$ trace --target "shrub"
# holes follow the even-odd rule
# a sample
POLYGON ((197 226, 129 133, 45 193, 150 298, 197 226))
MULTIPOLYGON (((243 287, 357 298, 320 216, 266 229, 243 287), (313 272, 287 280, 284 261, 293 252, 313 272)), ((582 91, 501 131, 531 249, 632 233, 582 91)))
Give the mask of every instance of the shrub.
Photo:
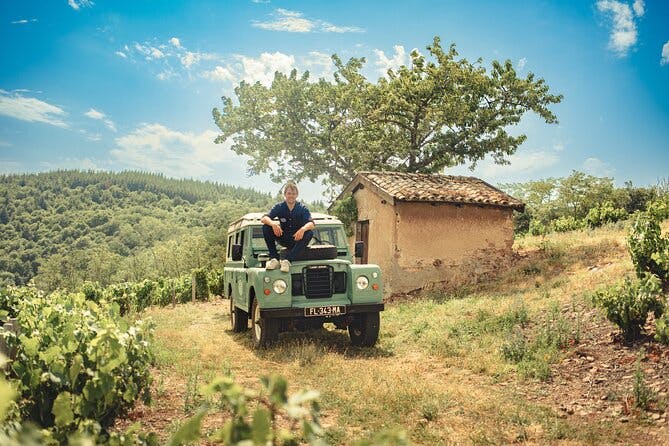
POLYGON ((661 298, 661 287, 658 278, 648 273, 643 278, 637 281, 633 281, 627 278, 621 283, 606 288, 595 293, 594 298, 595 303, 604 308, 608 320, 614 323, 620 328, 625 339, 629 341, 639 338, 649 312, 653 311, 658 317, 664 307, 661 298))
POLYGON ((548 230, 546 226, 538 220, 532 219, 530 222, 528 232, 530 235, 537 236, 543 235, 547 234, 548 230))
POLYGON ((356 201, 353 195, 349 195, 334 203, 332 207, 332 213, 343 223, 346 234, 349 237, 353 235, 354 231, 354 225, 358 219, 358 210, 356 201))
POLYGON ((207 281, 209 285, 209 291, 211 295, 220 296, 224 296, 224 287, 225 283, 223 270, 214 269, 209 272, 207 281))
POLYGON ((613 223, 627 218, 628 214, 626 210, 621 208, 615 208, 612 202, 606 202, 595 207, 591 208, 585 218, 585 222, 592 228, 598 227, 608 223, 613 223))
POLYGON ((564 232, 576 230, 584 228, 583 222, 570 215, 568 216, 563 216, 558 218, 551 223, 552 229, 557 232, 564 232))
POLYGON ((195 296, 196 300, 201 300, 206 301, 209 297, 209 289, 207 277, 207 273, 206 269, 202 268, 197 269, 193 270, 192 275, 195 282, 195 296))
POLYGON ((665 289, 669 284, 669 239, 661 235, 660 221, 662 220, 663 211, 663 207, 658 205, 652 205, 647 212, 637 214, 631 227, 628 236, 628 246, 631 258, 636 270, 637 276, 642 277, 644 274, 649 273, 656 275, 661 281, 665 289))
POLYGON ((66 294, 57 292, 44 296, 35 291, 15 290, 25 298, 18 304, 19 333, 5 333, 8 346, 16 351, 15 359, 10 363, 7 375, 11 383, 21 396, 17 399, 22 419, 32 421, 52 431, 54 438, 63 443, 68 434, 78 431, 98 433, 110 426, 118 416, 124 414, 140 396, 148 400, 150 380, 149 366, 153 358, 149 349, 153 329, 150 323, 139 320, 130 325, 120 317, 118 305, 86 300, 82 293, 66 294))
POLYGON ((85 281, 80 288, 81 292, 82 292, 87 300, 90 300, 98 303, 103 296, 103 289, 98 282, 85 281))
POLYGON ((666 345, 669 345, 669 311, 665 311, 663 315, 656 319, 655 334, 655 339, 660 342, 666 345))

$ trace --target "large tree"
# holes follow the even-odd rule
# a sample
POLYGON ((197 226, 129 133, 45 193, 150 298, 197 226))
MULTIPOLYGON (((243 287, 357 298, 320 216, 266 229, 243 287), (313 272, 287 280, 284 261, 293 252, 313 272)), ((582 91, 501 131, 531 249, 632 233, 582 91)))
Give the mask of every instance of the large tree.
POLYGON ((468 163, 474 164, 488 156, 501 165, 526 140, 526 135, 513 136, 508 132, 528 111, 533 111, 548 123, 557 123, 557 118, 548 107, 561 101, 562 95, 552 95, 543 79, 536 79, 532 73, 520 79, 509 60, 502 64, 494 60, 490 72, 483 67, 480 59, 474 64, 459 56, 453 44, 446 52, 441 46, 439 38, 435 36, 427 57, 414 50, 411 54, 411 63, 396 70, 388 70, 387 76, 373 83, 360 74, 366 60, 353 58, 344 64, 335 54, 332 58, 336 68, 333 81, 322 79, 311 83, 308 72, 299 75, 295 69, 288 75, 277 72, 270 87, 242 82, 235 89, 236 101, 223 96, 223 108, 213 110, 214 120, 222 132, 216 139, 217 144, 231 140, 234 153, 249 156, 249 174, 269 172, 274 181, 324 178, 332 186, 344 186, 360 170, 392 170, 429 173, 440 172, 443 168, 468 163))

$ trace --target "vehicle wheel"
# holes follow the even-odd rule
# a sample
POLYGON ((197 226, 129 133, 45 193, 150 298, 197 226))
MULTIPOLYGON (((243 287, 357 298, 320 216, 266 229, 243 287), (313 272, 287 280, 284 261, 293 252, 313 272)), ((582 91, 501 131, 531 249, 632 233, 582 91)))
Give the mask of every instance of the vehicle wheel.
POLYGON ((332 245, 314 245, 310 246, 307 246, 302 254, 305 260, 329 260, 337 258, 337 247, 332 245))
POLYGON ((349 324, 348 328, 351 345, 358 346, 370 347, 375 345, 378 339, 380 324, 380 319, 379 312, 375 312, 371 313, 367 313, 355 314, 349 324))
POLYGON ((256 348, 266 348, 272 345, 278 339, 278 320, 269 318, 260 318, 260 308, 257 299, 254 299, 252 307, 252 323, 254 344, 256 348))
POLYGON ((230 318, 231 328, 233 332, 240 332, 244 331, 248 329, 248 315, 245 311, 235 306, 232 297, 230 299, 230 318))

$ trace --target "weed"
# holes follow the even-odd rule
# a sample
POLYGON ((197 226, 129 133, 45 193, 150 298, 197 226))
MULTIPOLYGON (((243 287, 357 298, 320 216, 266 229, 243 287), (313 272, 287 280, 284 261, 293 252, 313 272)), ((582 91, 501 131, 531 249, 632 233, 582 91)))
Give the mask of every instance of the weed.
POLYGON ((541 380, 539 381, 546 382, 551 378, 552 374, 550 367, 550 363, 554 360, 551 352, 544 351, 542 352, 535 352, 530 359, 520 362, 518 366, 518 371, 520 376, 525 379, 531 378, 541 380))
POLYGON ((567 247, 565 243, 561 243, 556 241, 546 239, 540 242, 539 247, 550 264, 555 265, 562 263, 563 259, 566 257, 567 247))
POLYGON ((642 349, 636 362, 635 371, 633 377, 633 387, 632 391, 634 399, 634 406, 642 410, 647 410, 650 404, 655 398, 655 394, 648 386, 645 381, 645 376, 641 368, 641 358, 645 355, 645 351, 642 349))
MULTIPOLYGON (((557 302, 552 302, 545 320, 541 326, 537 337, 536 342, 539 347, 561 349, 576 342, 573 334, 574 330, 569 320, 564 317, 557 302)), ((580 329, 578 337, 580 338, 580 329)))
POLYGON ((186 383, 186 387, 184 395, 184 403, 183 407, 184 413, 191 413, 200 406, 202 400, 201 396, 199 392, 200 378, 200 368, 196 366, 195 372, 189 375, 186 383))
POLYGON ((422 418, 428 421, 433 421, 437 419, 439 415, 440 411, 439 406, 435 401, 429 401, 424 403, 423 403, 420 409, 422 418))
POLYGON ((506 343, 502 345, 501 349, 502 355, 506 360, 515 363, 521 362, 525 357, 528 352, 527 340, 522 330, 518 328, 511 333, 506 343))

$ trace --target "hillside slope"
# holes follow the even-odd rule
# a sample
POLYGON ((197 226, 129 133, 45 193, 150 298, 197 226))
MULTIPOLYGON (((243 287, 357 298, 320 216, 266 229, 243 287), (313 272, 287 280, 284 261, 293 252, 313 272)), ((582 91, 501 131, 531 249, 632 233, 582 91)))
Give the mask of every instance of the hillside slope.
POLYGON ((245 212, 267 209, 273 201, 270 195, 251 190, 209 182, 171 179, 161 175, 139 172, 103 172, 57 171, 46 173, 0 176, 0 281, 22 285, 34 278, 40 287, 49 290, 59 287, 73 287, 85 280, 94 280, 106 284, 119 281, 176 275, 195 267, 220 263, 228 221, 245 212))
MULTIPOLYGON (((275 372, 287 376, 291 393, 306 387, 321 391, 322 420, 329 444, 348 444, 384 429, 404 429, 414 445, 457 444, 669 444, 668 405, 669 347, 659 345, 649 336, 633 344, 621 343, 617 328, 605 319, 602 311, 591 304, 591 292, 633 272, 625 241, 626 227, 621 224, 590 231, 581 231, 520 239, 515 246, 518 254, 514 267, 502 276, 451 293, 435 290, 389 303, 382 315, 380 340, 375 348, 352 348, 345 333, 338 331, 281 334, 278 346, 268 351, 254 351, 249 333, 234 333, 229 329, 227 300, 148 309, 141 317, 149 316, 157 323, 157 365, 154 382, 154 403, 150 406, 139 405, 119 427, 135 422, 165 438, 205 400, 195 389, 217 375, 229 374, 245 387, 258 390, 260 376, 275 372), (645 410, 634 406, 634 395, 642 382, 652 398, 645 410), (527 349, 529 345, 541 345, 535 354, 511 361, 513 348, 527 349)), ((204 432, 221 427, 230 414, 223 408, 205 419, 204 432)))

